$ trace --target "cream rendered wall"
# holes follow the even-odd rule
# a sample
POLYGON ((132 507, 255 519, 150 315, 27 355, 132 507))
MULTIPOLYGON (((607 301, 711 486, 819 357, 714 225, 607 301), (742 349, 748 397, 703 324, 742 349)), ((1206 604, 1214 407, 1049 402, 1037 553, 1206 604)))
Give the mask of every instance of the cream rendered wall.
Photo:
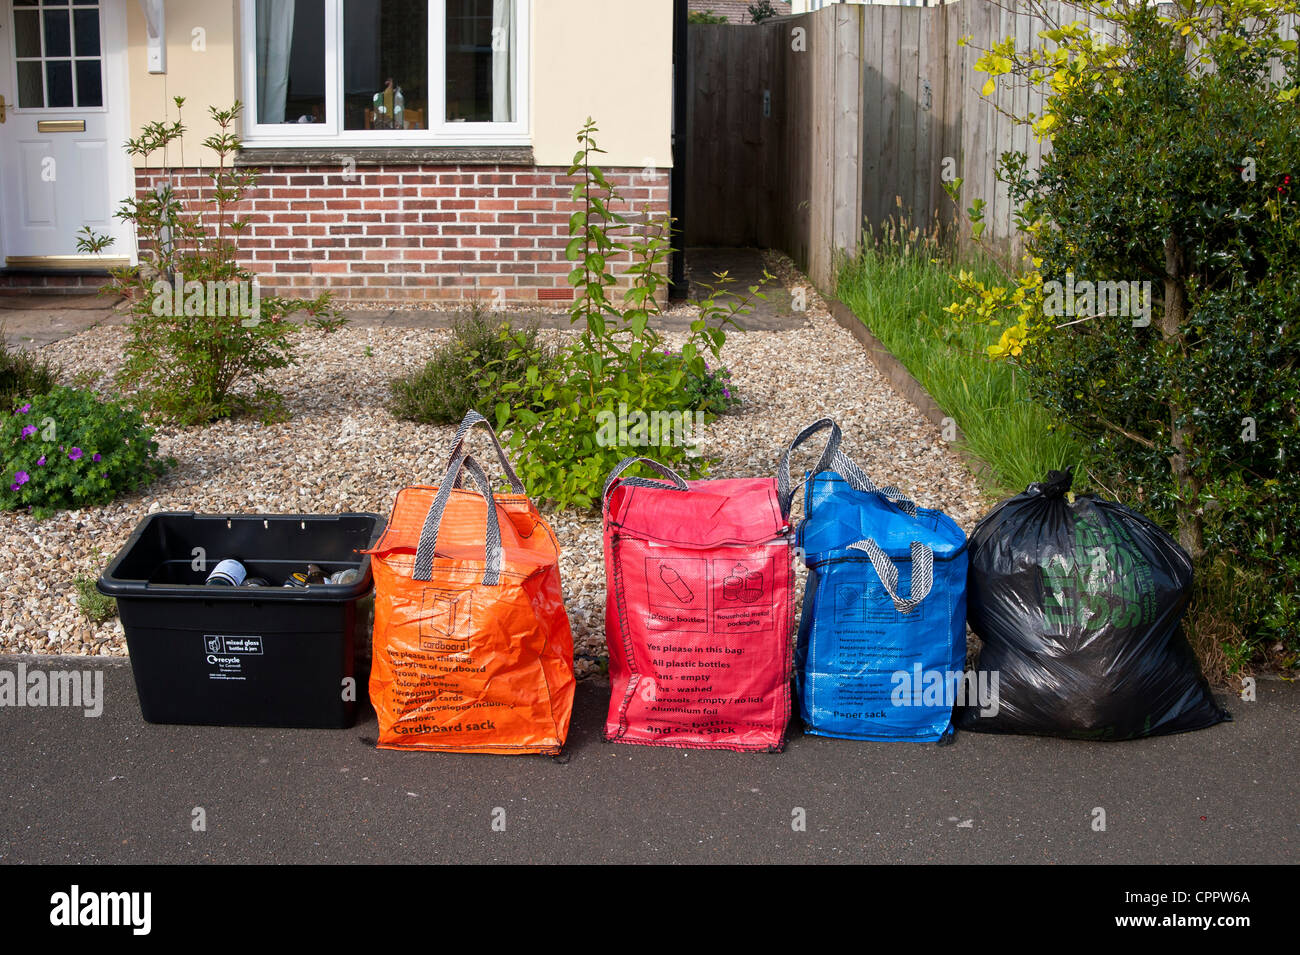
MULTIPOLYGON (((239 95, 238 60, 235 41, 236 3, 231 0, 165 0, 166 74, 148 74, 146 64, 146 21, 138 0, 127 0, 128 80, 130 95, 130 136, 138 136, 144 123, 177 119, 174 97, 185 96, 183 119, 188 130, 183 142, 185 165, 212 164, 216 159, 199 144, 217 130, 208 113, 209 105, 227 109, 239 95), (196 28, 202 30, 203 51, 194 49, 196 28)), ((179 147, 173 146, 174 152, 169 157, 174 163, 180 159, 179 147)), ((161 153, 150 157, 152 166, 162 163, 161 153)), ((147 165, 143 159, 136 158, 136 166, 147 165)))
MULTIPOLYGON (((568 166, 576 148, 574 135, 589 115, 601 127, 597 142, 608 154, 599 158, 606 167, 671 167, 672 75, 672 0, 532 0, 531 93, 531 141, 538 166, 568 166)), ((206 113, 210 105, 224 108, 240 97, 240 44, 237 40, 238 4, 235 0, 167 0, 165 7, 167 74, 149 75, 145 61, 146 26, 139 2, 127 0, 131 136, 146 122, 177 118, 172 97, 185 96, 185 164, 212 163, 213 158, 199 143, 216 129, 206 113), (203 29, 205 52, 193 50, 193 31, 203 29)))
POLYGON ((589 115, 601 128, 596 141, 608 154, 599 160, 608 167, 671 167, 672 79, 672 0, 534 0, 532 61, 533 85, 533 146, 538 165, 569 165, 576 148, 574 135, 589 115))

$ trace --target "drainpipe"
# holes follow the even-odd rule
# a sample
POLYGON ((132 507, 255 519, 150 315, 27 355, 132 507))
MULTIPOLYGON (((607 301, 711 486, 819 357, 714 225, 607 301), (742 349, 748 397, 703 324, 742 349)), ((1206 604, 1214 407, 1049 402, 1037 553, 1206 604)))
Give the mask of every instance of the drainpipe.
POLYGON ((674 220, 673 252, 669 265, 669 295, 671 299, 683 299, 689 296, 685 272, 685 255, 684 242, 686 222, 686 155, 690 132, 687 128, 687 106, 689 93, 687 33, 688 0, 674 0, 673 13, 673 60, 672 153, 673 165, 670 181, 670 213, 674 220))

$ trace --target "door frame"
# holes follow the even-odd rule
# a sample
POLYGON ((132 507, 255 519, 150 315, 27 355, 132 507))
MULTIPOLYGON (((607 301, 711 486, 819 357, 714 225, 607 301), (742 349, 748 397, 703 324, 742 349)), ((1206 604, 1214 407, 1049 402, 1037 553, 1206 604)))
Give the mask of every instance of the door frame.
MULTIPOLYGON (((108 141, 109 168, 106 177, 106 185, 110 192, 110 208, 116 212, 122 201, 135 194, 135 166, 125 151, 125 144, 130 135, 131 109, 129 75, 127 0, 99 0, 100 4, 105 71, 104 80, 105 103, 110 104, 106 112, 105 134, 108 141)), ((4 35, 0 39, 4 46, 3 57, 6 67, 0 81, 8 103, 17 103, 17 69, 13 51, 13 0, 0 0, 0 22, 4 35)), ((106 259, 127 258, 132 265, 139 263, 134 229, 122 228, 116 243, 105 252, 106 259)), ((24 256, 26 251, 10 247, 10 236, 0 226, 0 271, 7 269, 7 258, 24 256)), ((97 268, 87 259, 85 267, 68 269, 73 272, 97 268)), ((4 135, 4 127, 0 125, 0 136, 4 135)), ((0 204, 5 200, 0 191, 0 204)))

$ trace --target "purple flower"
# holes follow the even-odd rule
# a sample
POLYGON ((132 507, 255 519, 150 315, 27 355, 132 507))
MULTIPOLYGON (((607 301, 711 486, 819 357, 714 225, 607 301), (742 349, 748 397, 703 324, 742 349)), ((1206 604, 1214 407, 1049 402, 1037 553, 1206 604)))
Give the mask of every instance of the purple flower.
POLYGON ((36 462, 37 466, 44 466, 46 462, 46 456, 42 455, 36 462))
POLYGON ((15 482, 12 486, 12 490, 16 490, 22 485, 26 483, 30 480, 30 475, 24 471, 19 471, 15 473, 15 482))
POLYGON ((92 455, 92 461, 97 463, 101 461, 101 456, 98 452, 92 455))
POLYGON ((723 389, 724 395, 725 397, 729 398, 731 397, 729 389, 725 388, 723 389))
POLYGON ((22 429, 21 434, 22 438, 25 439, 30 437, 35 434, 37 430, 35 426, 27 426, 22 429))
POLYGON ((79 460, 83 455, 83 451, 78 447, 73 447, 68 454, 68 458, 73 461, 79 460))
POLYGON ((19 408, 18 412, 22 414, 26 414, 30 412, 32 406, 29 402, 19 408))

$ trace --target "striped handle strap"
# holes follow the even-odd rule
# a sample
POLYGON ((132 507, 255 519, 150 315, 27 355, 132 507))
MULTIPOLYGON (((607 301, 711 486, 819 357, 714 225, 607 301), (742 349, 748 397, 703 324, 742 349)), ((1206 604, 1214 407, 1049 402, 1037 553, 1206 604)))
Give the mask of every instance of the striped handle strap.
POLYGON ((917 505, 895 486, 878 487, 858 465, 841 452, 836 451, 830 469, 841 475, 850 486, 859 491, 877 494, 894 504, 907 515, 914 518, 917 516, 917 505))
POLYGON ((910 613, 929 595, 933 586, 933 550, 922 542, 914 541, 910 544, 912 563, 911 597, 902 599, 897 593, 899 574, 897 567, 873 539, 869 538, 850 544, 848 548, 862 551, 867 554, 885 589, 900 614, 910 613))
MULTIPOLYGON (((454 438, 449 462, 453 462, 464 453, 463 448, 469 434, 477 425, 484 425, 495 448, 503 472, 515 494, 526 494, 525 487, 510 463, 495 431, 488 419, 475 410, 470 409, 467 413, 461 423, 454 438)), ((460 482, 461 476, 457 476, 457 487, 463 486, 460 482)))
POLYGON ((504 553, 496 507, 491 487, 482 469, 472 457, 462 454, 452 461, 426 517, 421 533, 412 575, 414 580, 430 581, 436 552, 441 523, 445 509, 463 466, 478 486, 486 504, 485 553, 485 567, 482 583, 486 586, 499 586, 504 553))
POLYGON ((838 455, 842 437, 841 430, 832 418, 823 418, 803 429, 785 450, 779 462, 777 478, 778 486, 778 499, 783 517, 788 519, 795 492, 790 471, 790 461, 793 451, 815 434, 828 428, 830 432, 825 446, 812 473, 816 474, 831 468, 838 455))
POLYGON ((638 463, 643 464, 662 475, 671 484, 666 484, 657 480, 635 477, 623 478, 621 483, 626 486, 671 489, 685 492, 690 489, 682 477, 670 468, 650 458, 633 456, 624 459, 610 472, 602 491, 602 506, 603 506, 614 483, 625 470, 638 463))

